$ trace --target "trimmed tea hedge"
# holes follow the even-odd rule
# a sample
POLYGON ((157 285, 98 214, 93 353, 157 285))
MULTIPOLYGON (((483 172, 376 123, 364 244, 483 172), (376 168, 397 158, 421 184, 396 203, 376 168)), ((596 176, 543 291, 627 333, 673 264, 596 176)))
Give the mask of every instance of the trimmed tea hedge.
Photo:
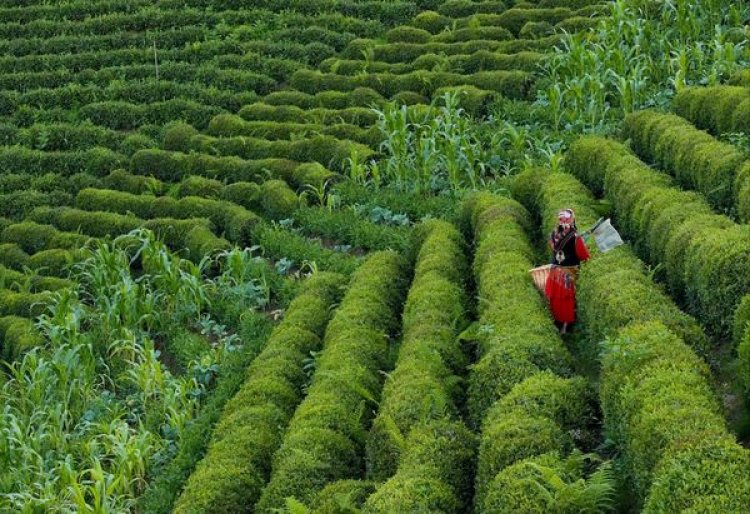
POLYGON ((263 158, 256 160, 245 160, 235 157, 218 157, 202 154, 187 154, 154 149, 140 151, 133 155, 129 168, 137 175, 153 176, 160 180, 171 182, 179 181, 190 175, 198 175, 224 181, 229 183, 242 181, 249 182, 265 180, 269 176, 282 179, 296 187, 302 187, 308 184, 318 186, 338 176, 316 162, 297 162, 283 158, 263 158))
POLYGON ((376 123, 379 116, 368 107, 349 107, 341 109, 329 109, 321 107, 306 109, 292 105, 273 105, 261 102, 243 106, 237 114, 247 121, 265 121, 332 124, 342 122, 360 126, 366 128, 376 123))
POLYGON ((377 148, 383 140, 383 134, 377 126, 373 126, 363 129, 358 126, 340 122, 332 125, 326 125, 315 123, 300 123, 265 121, 246 121, 237 115, 221 114, 212 119, 206 132, 211 136, 222 137, 247 136, 275 141, 292 139, 296 134, 320 134, 348 140, 368 145, 372 148, 377 148))
MULTIPOLYGON (((589 297, 589 303, 605 302, 611 307, 604 317, 600 311, 597 316, 586 317, 581 326, 592 342, 615 334, 620 327, 629 322, 644 322, 659 320, 703 356, 709 356, 709 343, 701 328, 695 320, 678 309, 671 299, 655 286, 646 274, 645 267, 628 247, 622 247, 605 257, 601 257, 606 264, 598 274, 590 274, 589 291, 596 290, 596 297, 589 297), (608 275, 607 270, 617 274, 617 287, 611 287, 613 276, 608 275)), ((557 223, 557 213, 563 208, 573 208, 581 231, 593 225, 598 217, 594 207, 595 201, 584 185, 569 173, 553 173, 543 170, 537 178, 537 193, 536 204, 544 229, 542 236, 546 239, 557 223)), ((598 268, 601 264, 598 258, 584 267, 594 266, 598 268)), ((515 180, 529 180, 526 175, 522 174, 515 180)), ((596 348, 592 347, 594 353, 587 356, 596 358, 596 348)))
POLYGON ((0 168, 6 173, 13 173, 39 175, 52 172, 68 177, 75 174, 84 173, 99 177, 105 176, 113 170, 122 167, 126 161, 124 156, 105 148, 93 148, 79 151, 63 152, 34 150, 20 146, 0 147, 0 168))
POLYGON ((728 133, 739 132, 750 133, 750 91, 747 87, 721 85, 709 87, 687 87, 680 90, 675 96, 672 107, 676 114, 687 119, 701 129, 706 130, 717 136, 728 133))
MULTIPOLYGON (((627 478, 638 498, 644 503, 643 512, 651 513, 694 511, 713 513, 742 512, 750 499, 750 481, 745 471, 750 464, 750 455, 726 429, 719 402, 710 386, 710 373, 706 365, 675 335, 659 322, 643 324, 630 324, 620 332, 619 337, 605 343, 603 352, 600 395, 605 418, 605 429, 620 450, 627 478)), ((604 304, 598 304, 599 308, 609 308, 604 304)), ((581 289, 585 288, 582 276, 581 289)))
POLYGON ((472 85, 485 90, 495 91, 513 99, 526 99, 530 93, 533 80, 531 74, 521 71, 486 71, 468 75, 454 73, 420 70, 400 75, 372 73, 355 77, 332 74, 326 74, 310 70, 299 70, 290 78, 290 86, 307 93, 323 90, 350 91, 358 87, 369 87, 388 97, 392 96, 402 91, 413 91, 430 97, 436 89, 447 86, 472 85))
POLYGON ((246 159, 261 159, 278 158, 304 162, 313 161, 328 167, 335 171, 345 171, 347 159, 356 153, 362 162, 374 156, 374 152, 367 146, 347 140, 341 140, 331 136, 316 136, 306 139, 290 141, 281 140, 276 141, 247 137, 215 138, 203 135, 198 135, 191 138, 189 142, 190 150, 210 155, 229 156, 234 156, 246 159))
POLYGON ((729 336, 732 329, 732 314, 744 295, 750 290, 750 226, 733 224, 728 218, 714 214, 701 196, 674 188, 668 177, 649 168, 619 143, 597 137, 587 137, 577 140, 571 147, 566 158, 566 168, 595 190, 604 193, 613 204, 619 225, 623 232, 639 244, 635 247, 653 263, 663 263, 667 281, 671 289, 691 313, 700 318, 710 332, 719 336, 729 336))
MULTIPOLYGON (((466 302, 463 279, 466 268, 462 237, 454 227, 446 222, 433 220, 420 225, 418 238, 422 239, 416 261, 414 278, 406 300, 403 317, 402 340, 395 368, 384 384, 382 399, 366 444, 367 449, 369 476, 381 482, 394 475, 403 458, 402 442, 418 424, 434 421, 458 420, 459 391, 455 386, 458 375, 467 362, 457 339, 458 333, 466 324, 466 302)), ((467 504, 467 488, 459 488, 457 483, 448 483, 444 486, 453 488, 458 502, 467 504)))
MULTIPOLYGON (((594 419, 593 393, 583 377, 563 378, 547 370, 533 374, 517 385, 491 408, 484 419, 479 450, 475 502, 478 507, 477 512, 489 514, 497 512, 497 503, 507 501, 503 470, 522 460, 547 454, 565 455, 573 449, 576 441, 588 439, 583 434, 594 419)), ((526 501, 532 504, 540 500, 527 492, 526 501)))
MULTIPOLYGON (((639 156, 675 176, 684 187, 696 189, 704 195, 712 206, 722 212, 728 212, 737 204, 734 184, 738 169, 745 161, 744 155, 731 144, 723 143, 706 133, 697 129, 681 117, 669 114, 662 114, 655 111, 646 110, 626 115, 624 123, 624 133, 631 141, 634 150, 639 156)), ((743 209, 750 212, 750 204, 743 209)))
POLYGON ((252 239, 254 228, 262 221, 259 216, 238 205, 229 202, 190 196, 178 199, 166 196, 136 195, 117 191, 87 188, 81 191, 76 198, 76 207, 89 211, 104 211, 122 214, 132 213, 141 218, 147 219, 156 218, 174 218, 178 219, 195 218, 207 218, 226 234, 227 239, 238 244, 248 244, 252 239))
MULTIPOLYGON (((680 322, 679 312, 651 281, 626 247, 621 247, 598 256, 581 269, 578 284, 579 317, 586 330, 589 353, 597 354, 603 339, 600 395, 607 436, 614 441, 621 456, 623 475, 645 512, 681 512, 699 504, 701 512, 738 512, 750 493, 750 480, 738 471, 747 465, 750 454, 739 446, 727 432, 715 394, 710 386, 710 371, 706 365, 668 325, 683 333, 691 326, 689 333, 697 335, 700 331, 692 320, 683 315, 680 322), (628 315, 628 312, 651 312, 647 317, 628 315)), ((543 184, 539 204, 546 220, 564 206, 585 213, 593 213, 593 200, 580 183, 565 175, 553 174, 543 184)))
POLYGON ((255 512, 268 513, 285 505, 285 498, 292 496, 307 504, 326 485, 334 480, 361 476, 364 470, 361 458, 365 431, 369 421, 368 409, 361 409, 362 402, 372 401, 379 397, 382 380, 381 370, 387 362, 389 344, 388 337, 397 327, 406 281, 406 265, 396 253, 380 252, 371 255, 355 273, 348 290, 326 331, 323 350, 316 360, 316 369, 308 394, 293 416, 281 447, 273 457, 271 479, 255 508, 255 512))
POLYGON ((239 512, 259 499, 262 489, 269 478, 271 457, 281 444, 283 430, 302 398, 302 387, 307 379, 302 366, 309 354, 319 350, 332 307, 340 299, 345 282, 340 275, 320 273, 307 280, 300 293, 288 307, 283 321, 273 331, 264 349, 253 362, 239 391, 226 405, 214 432, 207 452, 189 479, 174 508, 174 513, 227 512, 239 512))
POLYGON ((0 317, 0 355, 2 359, 8 362, 12 362, 20 358, 25 351, 41 346, 44 342, 44 338, 36 329, 32 320, 22 317, 12 315, 0 317))
POLYGON ((158 218, 145 221, 132 215, 122 215, 109 212, 87 211, 65 207, 55 208, 40 207, 33 210, 29 218, 38 223, 23 223, 10 226, 3 231, 2 238, 3 242, 16 242, 26 250, 33 252, 42 249, 79 247, 82 241, 89 240, 85 236, 100 237, 121 235, 141 226, 153 230, 174 250, 187 250, 188 259, 198 262, 205 256, 215 252, 227 249, 231 246, 228 241, 213 234, 210 221, 206 219, 190 219, 180 220, 169 218, 158 218), (71 232, 80 231, 84 236, 71 232), (58 228, 66 232, 60 232, 53 227, 58 228), (34 234, 30 239, 29 234, 34 234))
POLYGON ((412 429, 403 443, 405 447, 397 473, 383 484, 367 499, 362 508, 362 512, 368 514, 388 514, 398 512, 463 512, 469 503, 461 497, 461 493, 470 489, 470 483, 473 472, 473 459, 475 452, 475 436, 459 421, 433 420, 412 429))
POLYGON ((562 376, 570 374, 572 360, 551 320, 546 303, 535 287, 528 272, 533 266, 536 254, 526 235, 531 232, 530 215, 524 207, 512 200, 488 194, 473 194, 461 206, 461 221, 466 230, 474 234, 475 257, 473 267, 479 297, 483 299, 479 306, 479 323, 486 328, 478 332, 478 360, 468 378, 468 404, 469 418, 475 427, 479 427, 491 405, 504 396, 517 384, 541 370, 550 370, 562 376))

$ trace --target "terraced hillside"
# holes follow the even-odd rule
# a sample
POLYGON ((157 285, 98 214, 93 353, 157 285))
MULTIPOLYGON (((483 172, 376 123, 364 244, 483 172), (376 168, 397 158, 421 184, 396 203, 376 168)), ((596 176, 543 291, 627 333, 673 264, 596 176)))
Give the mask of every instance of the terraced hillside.
POLYGON ((0 357, 6 365, 0 375, 0 512, 272 513, 545 512, 742 512, 750 501, 745 400, 750 389, 750 265, 745 73, 734 73, 728 86, 718 83, 749 61, 741 36, 747 5, 654 6, 637 0, 472 1, 468 0, 273 0, 0 1, 0 357), (546 240, 559 209, 574 208, 582 229, 609 215, 629 243, 605 254, 594 251, 578 280, 578 320, 573 336, 560 335, 527 270, 547 260, 546 240), (716 27, 716 51, 697 65, 680 67, 680 51, 705 44, 706 26, 716 27), (659 55, 670 55, 679 74, 625 75, 625 63, 659 62, 659 55), (599 69, 601 53, 623 56, 598 88, 584 65, 599 69), (663 29, 662 47, 639 39, 663 29))

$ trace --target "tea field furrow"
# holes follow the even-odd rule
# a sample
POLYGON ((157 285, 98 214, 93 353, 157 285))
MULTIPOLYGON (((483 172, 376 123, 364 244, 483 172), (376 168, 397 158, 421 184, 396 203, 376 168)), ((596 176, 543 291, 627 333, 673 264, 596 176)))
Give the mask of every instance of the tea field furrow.
POLYGON ((443 221, 424 222, 416 229, 419 240, 413 281, 407 297, 403 315, 402 340, 394 370, 386 379, 378 410, 367 438, 366 447, 368 478, 382 483, 363 505, 363 512, 381 513, 423 511, 459 512, 467 509, 471 499, 475 438, 461 421, 460 410, 463 400, 460 378, 468 361, 457 335, 466 325, 467 300, 464 279, 467 268, 463 239, 455 227, 443 221))
MULTIPOLYGON (((543 512, 555 507, 557 501, 540 482, 538 488, 524 488, 522 479, 539 464, 558 471, 575 460, 574 448, 591 449, 599 436, 595 432, 595 406, 586 379, 572 375, 573 360, 552 322, 544 301, 534 286, 528 271, 533 265, 535 253, 527 237, 531 232, 530 215, 523 206, 513 200, 480 192, 468 198, 462 206, 462 223, 474 236, 475 255, 473 267, 479 299, 479 318, 472 336, 477 340, 478 361, 471 370, 468 381, 468 405, 471 423, 481 430, 474 496, 475 511, 480 513, 509 512, 525 509, 543 512)), ((583 469, 574 470, 573 480, 584 480, 583 469)))
MULTIPOLYGON (((718 503, 720 510, 738 511, 750 492, 750 481, 742 469, 750 455, 727 430, 708 366, 694 351, 705 352, 705 337, 693 319, 683 315, 646 275, 644 267, 626 245, 603 254, 595 254, 592 261, 582 265, 578 286, 580 324, 584 327, 583 352, 589 359, 600 360, 599 394, 604 418, 605 435, 615 443, 621 464, 620 477, 627 485, 627 494, 632 493, 632 507, 648 512, 680 511, 693 506, 718 503)), ((539 176, 540 185, 538 205, 544 219, 553 219, 552 214, 564 206, 586 215, 581 221, 594 222, 595 204, 590 194, 580 182, 565 173, 539 176)))
POLYGON ((341 276, 321 273, 308 279, 300 293, 290 305, 283 320, 274 330, 264 348, 248 369, 247 377, 235 396, 227 402, 214 431, 206 454, 196 467, 175 505, 173 512, 238 512, 257 501, 264 486, 269 479, 271 458, 281 444, 284 430, 297 406, 302 400, 308 378, 305 369, 305 361, 320 350, 323 335, 334 304, 341 298, 345 282, 341 276))
POLYGON ((255 512, 264 513, 286 506, 285 498, 291 496, 306 504, 331 481, 347 478, 358 478, 364 475, 363 450, 365 433, 371 418, 367 404, 376 402, 382 386, 381 371, 387 363, 390 345, 389 337, 395 335, 407 282, 406 262, 394 252, 373 253, 353 275, 349 288, 326 330, 322 351, 316 358, 315 372, 306 397, 296 411, 284 436, 282 445, 273 457, 271 478, 255 508, 255 512))

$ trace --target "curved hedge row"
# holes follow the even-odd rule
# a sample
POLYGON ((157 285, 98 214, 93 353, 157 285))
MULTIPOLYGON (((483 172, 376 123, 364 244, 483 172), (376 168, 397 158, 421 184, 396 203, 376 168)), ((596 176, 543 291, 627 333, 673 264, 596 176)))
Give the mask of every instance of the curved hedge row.
POLYGON ((295 90, 288 90, 273 92, 263 98, 263 103, 274 106, 294 106, 306 109, 324 108, 329 109, 343 109, 355 107, 366 108, 374 106, 382 106, 386 100, 381 94, 370 88, 360 87, 346 92, 338 91, 323 91, 310 94, 295 90))
POLYGON ((79 116, 95 124, 115 130, 134 130, 145 124, 163 125, 176 120, 182 120, 198 128, 205 128, 213 117, 225 111, 221 108, 181 98, 147 104, 133 103, 121 101, 96 102, 85 105, 79 111, 79 116))
POLYGON ((46 276, 46 274, 29 274, 8 268, 0 263, 0 282, 6 287, 11 287, 16 286, 20 289, 32 292, 56 291, 65 288, 73 286, 73 282, 67 279, 53 276, 46 276))
POLYGON ((382 73, 397 75, 409 73, 419 70, 425 70, 429 71, 438 68, 447 68, 446 71, 462 74, 469 74, 485 71, 518 70, 531 72, 536 70, 540 65, 544 55, 538 52, 524 51, 514 54, 506 54, 483 50, 479 50, 471 54, 444 56, 432 53, 423 54, 412 62, 394 64, 382 62, 370 62, 362 60, 348 60, 332 58, 321 64, 320 71, 342 75, 355 75, 363 72, 382 73))
MULTIPOLYGON (((52 110, 56 108, 69 109, 77 109, 90 104, 97 104, 109 102, 126 102, 125 106, 130 108, 132 118, 138 115, 144 120, 157 119, 156 114, 136 112, 134 106, 145 103, 156 105, 166 109, 158 103, 173 100, 190 100, 199 105, 212 106, 233 111, 238 109, 243 105, 256 100, 258 96, 253 92, 245 92, 237 93, 213 87, 208 87, 196 84, 171 82, 152 79, 135 82, 125 82, 115 81, 105 86, 69 84, 53 89, 45 88, 38 88, 22 93, 15 91, 0 91, 0 112, 19 121, 25 121, 29 114, 22 113, 30 106, 40 109, 52 110)), ((193 108, 186 113, 186 117, 198 117, 193 112, 199 112, 193 104, 182 104, 193 108)), ((112 126, 125 125, 128 119, 119 119, 112 126)))
POLYGON ((379 116, 370 108, 364 107, 348 107, 341 109, 329 109, 320 107, 307 109, 303 109, 294 105, 273 105, 263 102, 258 102, 243 106, 237 114, 246 121, 265 121, 286 122, 332 124, 342 122, 367 128, 376 123, 379 116))
POLYGON ((136 175, 153 176, 164 182, 177 182, 191 175, 196 175, 228 182, 251 182, 265 180, 268 175, 279 178, 297 187, 302 187, 308 184, 318 186, 338 176, 316 162, 298 162, 282 158, 266 158, 247 160, 236 157, 219 157, 203 154, 191 154, 153 149, 137 151, 130 160, 130 168, 136 175))
POLYGON ((6 173, 41 175, 52 172, 67 177, 80 173, 84 173, 99 177, 103 177, 116 168, 122 167, 127 160, 124 156, 105 148, 93 148, 85 150, 66 152, 34 150, 19 146, 5 146, 0 148, 0 168, 6 173))
POLYGON ((667 176, 651 169, 635 157, 621 143, 597 137, 586 137, 578 140, 572 145, 566 157, 566 168, 596 191, 601 192, 612 202, 621 230, 636 242, 636 249, 652 263, 662 263, 669 287, 691 313, 700 318, 710 332, 718 336, 728 336, 732 329, 732 314, 744 295, 750 290, 750 227, 733 224, 728 218, 714 214, 702 195, 678 190, 667 176))
POLYGON ((726 133, 739 132, 750 133, 750 91, 747 87, 723 85, 708 87, 686 87, 677 92, 672 103, 672 107, 676 114, 689 120, 698 127, 718 136, 726 133))
POLYGON ((205 256, 218 251, 229 249, 230 245, 225 239, 217 237, 211 230, 211 223, 206 219, 186 219, 158 218, 145 221, 132 215, 124 215, 107 212, 96 212, 64 207, 55 208, 39 207, 32 211, 29 218, 33 223, 25 223, 12 225, 3 231, 2 238, 3 242, 16 242, 25 250, 33 252, 43 249, 64 248, 74 248, 89 237, 99 237, 114 236, 129 232, 141 226, 152 230, 174 250, 186 250, 189 258, 197 263, 205 256), (58 228, 66 232, 60 232, 53 227, 58 228))
MULTIPOLYGON (((71 250, 82 247, 89 239, 87 236, 71 232, 61 232, 51 225, 40 224, 30 221, 26 221, 10 225, 3 229, 0 239, 3 243, 12 243, 17 245, 22 251, 32 254, 45 250, 51 250, 58 249, 71 250)), ((4 261, 4 265, 13 266, 4 261)), ((7 251, 12 249, 4 248, 7 251)))
POLYGON ((478 361, 474 366, 468 380, 468 408, 470 420, 474 426, 479 427, 490 406, 505 395, 517 384, 539 371, 549 369, 561 375, 570 375, 572 360, 550 318, 546 304, 534 286, 528 272, 537 256, 526 235, 531 232, 530 215, 518 202, 488 194, 474 194, 462 203, 460 218, 467 233, 474 233, 475 257, 473 267, 479 296, 483 299, 479 306, 479 321, 486 329, 484 335, 479 336, 478 361))
POLYGON ((238 244, 249 244, 252 239, 254 228, 263 221, 259 216, 241 206, 225 201, 189 196, 178 199, 166 196, 157 197, 149 195, 134 195, 129 193, 110 190, 88 188, 79 192, 76 198, 76 206, 80 209, 88 211, 104 211, 122 214, 132 213, 142 219, 161 218, 207 218, 226 234, 228 240, 238 244))
MULTIPOLYGON (((571 452, 582 440, 589 443, 590 436, 584 434, 595 418, 593 394, 586 380, 581 377, 563 378, 547 370, 535 373, 518 384, 489 410, 483 423, 476 480, 476 492, 475 501, 477 513, 520 512, 555 512, 556 500, 541 493, 538 488, 522 488, 514 476, 516 466, 523 461, 541 462, 551 456, 562 457, 571 452)), ((579 472, 575 479, 580 480, 584 476, 579 472)))
MULTIPOLYGON (((420 461, 422 468, 408 469, 409 454, 412 450, 402 442, 422 425, 434 422, 449 424, 460 419, 458 408, 461 392, 457 386, 458 375, 466 365, 466 359, 457 336, 466 324, 466 298, 463 281, 467 267, 461 235, 451 224, 441 221, 427 221, 418 228, 418 238, 422 240, 416 260, 414 277, 404 308, 401 345, 395 368, 385 382, 379 408, 366 443, 368 462, 368 477, 378 481, 388 480, 368 503, 380 505, 388 501, 388 509, 376 509, 385 512, 405 512, 414 510, 419 497, 404 486, 413 480, 431 480, 434 488, 451 497, 453 503, 466 506, 470 499, 470 463, 473 456, 471 443, 462 452, 423 454, 420 461), (426 468, 444 460, 450 473, 459 473, 461 480, 455 481, 456 476, 443 473, 431 477, 426 468)), ((467 430, 455 422, 453 432, 468 434, 467 430)), ((420 501, 425 501, 424 510, 432 499, 429 494, 422 494, 420 501)), ((461 447, 471 441, 471 436, 458 437, 461 447)))
MULTIPOLYGON (((727 432, 716 395, 710 386, 710 370, 678 334, 691 324, 694 328, 688 333, 700 334, 694 321, 683 315, 684 322, 679 322, 675 306, 652 282, 627 247, 621 247, 598 256, 581 269, 578 284, 579 317, 586 331, 590 354, 598 354, 603 340, 600 394, 606 431, 621 454, 624 475, 639 503, 645 503, 644 512, 678 512, 694 507, 703 512, 740 512, 750 493, 750 479, 738 471, 749 463, 750 454, 739 446, 727 432), (650 311, 648 316, 629 316, 627 312, 650 311)), ((593 222, 594 201, 580 182, 565 174, 554 174, 543 178, 539 201, 543 215, 552 220, 560 207, 570 207, 585 216, 582 221, 593 222)))
POLYGON ((404 450, 397 473, 379 487, 365 502, 361 511, 366 514, 388 514, 398 512, 465 512, 469 500, 462 497, 471 487, 471 481, 476 442, 474 436, 462 422, 446 420, 433 420, 413 428, 403 442, 404 450))
POLYGON ((368 87, 385 96, 390 97, 402 91, 411 91, 430 97, 436 89, 449 86, 472 85, 482 89, 499 92, 510 99, 526 99, 530 93, 533 79, 529 73, 513 70, 487 71, 466 75, 454 73, 420 70, 400 75, 393 75, 386 73, 370 73, 365 75, 351 76, 328 74, 310 70, 297 70, 290 79, 290 85, 298 90, 309 93, 322 90, 351 91, 359 87, 368 87))
POLYGON ((53 227, 39 229, 36 223, 26 222, 5 227, 11 229, 2 233, 8 238, 0 237, 1 241, 10 241, 15 240, 21 243, 9 242, 0 242, 0 264, 10 270, 26 273, 27 269, 40 273, 41 279, 32 279, 39 282, 39 289, 55 289, 52 285, 47 283, 53 276, 64 279, 68 276, 73 264, 81 259, 81 253, 76 249, 53 248, 56 243, 68 244, 68 238, 75 240, 80 240, 80 245, 85 244, 88 238, 72 234, 57 233, 53 227), (38 231, 43 237, 45 232, 50 232, 52 236, 31 242, 25 236, 23 231, 28 228, 38 231), (47 245, 49 240, 50 249, 42 250, 30 255, 22 248, 37 245, 47 245))
POLYGON ((259 499, 263 487, 269 479, 271 458, 281 444, 283 430, 302 398, 302 388, 307 379, 302 366, 310 353, 319 350, 332 307, 340 299, 345 281, 341 275, 318 273, 307 280, 302 290, 289 306, 284 319, 273 331, 264 349, 256 358, 248 370, 247 377, 237 393, 226 405, 213 434, 211 443, 204 458, 199 462, 174 507, 174 513, 227 512, 239 512, 259 499))
POLYGON ((514 54, 524 51, 546 51, 561 41, 561 35, 552 35, 535 39, 515 39, 503 41, 487 40, 478 40, 454 43, 441 43, 437 42, 423 43, 406 43, 402 42, 379 44, 369 39, 360 39, 352 41, 349 45, 339 56, 345 59, 361 59, 363 52, 371 52, 373 60, 392 64, 413 62, 423 55, 432 54, 449 56, 460 55, 469 55, 481 50, 502 54, 514 54))
POLYGON ((344 171, 346 160, 355 154, 363 161, 373 156, 374 152, 367 146, 347 140, 342 140, 329 136, 316 136, 306 139, 290 141, 283 140, 275 141, 246 137, 218 138, 202 135, 195 135, 189 141, 190 150, 211 155, 228 156, 235 156, 245 159, 257 159, 280 158, 303 162, 314 161, 335 171, 344 171))
POLYGON ((331 125, 326 125, 315 123, 301 123, 266 121, 246 121, 238 115, 220 114, 212 119, 207 128, 207 133, 212 136, 221 137, 245 136, 270 140, 288 140, 300 134, 318 134, 361 143, 375 149, 382 143, 384 137, 378 126, 372 126, 366 129, 346 123, 338 123, 331 125))
MULTIPOLYGON (((634 151, 640 156, 676 177, 683 186, 700 191, 712 206, 723 212, 729 211, 737 204, 735 182, 738 170, 745 161, 745 156, 733 145, 721 142, 708 134, 697 129, 686 120, 678 116, 647 110, 626 115, 624 122, 624 132, 626 137, 630 138, 634 151)), ((750 205, 740 205, 739 209, 746 221, 750 215, 750 205)))
MULTIPOLYGON (((546 304, 534 286, 528 271, 532 267, 535 255, 527 236, 531 228, 529 213, 516 201, 487 194, 476 194, 465 201, 462 207, 463 223, 474 231, 476 251, 474 265, 479 297, 484 300, 479 307, 479 322, 484 329, 477 330, 480 358, 469 376, 469 413, 473 422, 482 428, 475 488, 475 505, 478 512, 498 512, 497 507, 512 501, 506 496, 503 470, 519 461, 551 452, 562 455, 572 450, 576 442, 590 444, 586 429, 594 417, 586 381, 580 378, 563 378, 571 373, 572 359, 551 320, 546 304)), ((527 493, 522 502, 532 503, 540 500, 527 493)))
POLYGON ((386 365, 389 345, 388 336, 396 329, 406 283, 406 265, 396 253, 380 252, 371 255, 354 274, 349 288, 326 331, 323 350, 316 360, 316 370, 307 396, 295 412, 281 446, 273 458, 271 479, 255 508, 256 513, 270 513, 272 509, 284 507, 286 497, 293 496, 307 504, 328 483, 341 478, 355 478, 363 473, 362 453, 365 431, 369 422, 368 408, 362 408, 362 402, 377 401, 382 383, 381 369, 386 365))
POLYGON ((20 358, 24 352, 44 344, 44 338, 36 329, 32 320, 24 317, 11 315, 0 317, 0 356, 5 361, 10 363, 20 358))

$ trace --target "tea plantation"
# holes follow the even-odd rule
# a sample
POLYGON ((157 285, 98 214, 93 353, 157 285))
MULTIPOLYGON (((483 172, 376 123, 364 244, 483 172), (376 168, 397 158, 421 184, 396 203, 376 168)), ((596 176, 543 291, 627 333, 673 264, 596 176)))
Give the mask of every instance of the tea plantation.
POLYGON ((547 0, 0 0, 0 513, 266 514, 427 513, 746 513, 750 504, 750 49, 750 3, 742 1, 547 0), (576 277, 577 320, 570 333, 561 333, 528 270, 551 260, 547 239, 563 208, 574 210, 579 233, 609 217, 626 243, 604 253, 587 237, 592 256, 576 277))

